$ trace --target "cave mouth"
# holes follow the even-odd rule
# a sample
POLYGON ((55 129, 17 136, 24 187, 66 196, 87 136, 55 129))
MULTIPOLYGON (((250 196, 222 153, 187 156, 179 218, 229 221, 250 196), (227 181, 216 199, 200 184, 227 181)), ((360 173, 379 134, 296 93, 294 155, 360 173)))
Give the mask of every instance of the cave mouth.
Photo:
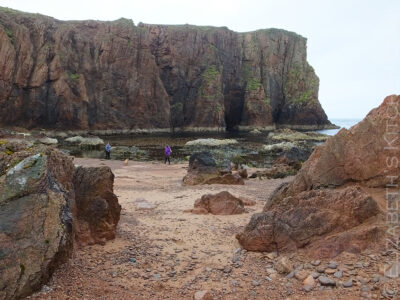
POLYGON ((244 97, 245 91, 242 89, 232 89, 229 93, 225 95, 224 99, 225 111, 225 117, 226 131, 233 132, 238 130, 238 126, 240 125, 242 117, 244 101, 244 97))

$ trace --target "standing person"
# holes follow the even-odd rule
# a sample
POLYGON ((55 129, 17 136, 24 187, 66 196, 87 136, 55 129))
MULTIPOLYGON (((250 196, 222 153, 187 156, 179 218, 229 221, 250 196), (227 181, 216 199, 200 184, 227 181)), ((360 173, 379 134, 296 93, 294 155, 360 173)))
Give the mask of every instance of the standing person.
POLYGON ((108 142, 105 147, 106 157, 106 159, 110 159, 111 146, 108 142))
POLYGON ((165 164, 166 164, 168 160, 168 164, 170 164, 170 156, 172 152, 172 151, 169 145, 167 145, 164 150, 165 156, 165 164))

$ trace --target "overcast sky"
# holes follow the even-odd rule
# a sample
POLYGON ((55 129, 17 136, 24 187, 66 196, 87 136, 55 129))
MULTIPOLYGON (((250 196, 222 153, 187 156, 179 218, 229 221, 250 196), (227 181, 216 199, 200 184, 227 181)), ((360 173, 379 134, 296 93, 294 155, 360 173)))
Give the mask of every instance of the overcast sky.
POLYGON ((140 22, 160 24, 184 24, 226 26, 233 30, 241 32, 265 28, 281 28, 296 32, 308 38, 308 60, 315 70, 320 79, 320 101, 329 118, 363 118, 371 108, 378 106, 387 94, 400 94, 400 0, 359 0, 263 0, 153 0, 149 1, 139 0, 68 0, 64 1, 36 0, 0 0, 0 6, 5 6, 20 10, 48 15, 63 20, 80 20, 84 19, 113 20, 123 17, 132 19, 136 24, 140 22))

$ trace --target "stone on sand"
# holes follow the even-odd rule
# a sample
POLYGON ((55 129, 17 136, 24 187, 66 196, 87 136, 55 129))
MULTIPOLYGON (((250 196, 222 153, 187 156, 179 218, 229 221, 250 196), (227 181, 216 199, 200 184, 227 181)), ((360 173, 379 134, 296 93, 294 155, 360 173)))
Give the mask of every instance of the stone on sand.
POLYGON ((227 215, 240 214, 245 212, 244 205, 243 201, 241 199, 234 196, 227 191, 223 191, 216 194, 209 194, 203 195, 200 199, 196 200, 194 205, 194 209, 202 212, 206 211, 212 214, 219 215, 227 215))
POLYGON ((208 290, 203 290, 201 291, 197 291, 194 295, 193 299, 196 300, 213 300, 213 298, 211 294, 208 290))

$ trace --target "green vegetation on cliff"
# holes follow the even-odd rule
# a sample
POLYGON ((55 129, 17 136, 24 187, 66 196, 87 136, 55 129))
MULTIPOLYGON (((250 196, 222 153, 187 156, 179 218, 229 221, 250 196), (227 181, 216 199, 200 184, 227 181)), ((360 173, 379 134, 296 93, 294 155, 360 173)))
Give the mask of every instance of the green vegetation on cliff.
POLYGON ((11 42, 13 44, 14 44, 15 38, 15 37, 11 29, 4 26, 1 22, 1 19, 0 22, 0 29, 3 29, 7 36, 11 42))
POLYGON ((299 98, 293 99, 293 102, 296 103, 301 104, 306 103, 312 100, 312 90, 307 90, 301 94, 299 98))
POLYGON ((203 75, 203 79, 209 82, 212 81, 216 80, 220 74, 220 71, 215 67, 217 66, 211 65, 213 66, 210 66, 204 71, 203 75))
POLYGON ((220 74, 221 76, 219 69, 214 65, 210 65, 212 66, 207 67, 205 71, 203 72, 202 77, 203 80, 199 89, 199 93, 201 97, 203 97, 208 100, 212 100, 212 99, 220 97, 222 93, 220 89, 220 74))
POLYGON ((5 31, 9 39, 13 42, 14 42, 14 36, 11 30, 7 28, 5 28, 5 31))
POLYGON ((262 87, 262 83, 257 79, 253 77, 251 78, 249 78, 247 82, 246 89, 248 91, 252 91, 257 90, 262 87))
POLYGON ((6 7, 1 7, 0 5, 0 12, 12 14, 20 13, 24 13, 23 12, 16 10, 6 7))
POLYGON ((122 18, 115 20, 116 23, 127 26, 134 26, 134 24, 133 20, 125 18, 122 18))
POLYGON ((73 80, 79 80, 80 76, 80 74, 68 72, 68 77, 73 80))
POLYGON ((285 95, 288 100, 293 103, 302 105, 317 99, 317 95, 319 82, 318 78, 315 75, 313 68, 307 64, 304 65, 296 64, 289 69, 284 88, 285 95))
POLYGON ((51 17, 47 16, 37 13, 30 13, 17 10, 8 7, 4 7, 0 6, 0 13, 3 13, 11 15, 19 15, 37 17, 41 17, 50 19, 54 19, 51 17))

